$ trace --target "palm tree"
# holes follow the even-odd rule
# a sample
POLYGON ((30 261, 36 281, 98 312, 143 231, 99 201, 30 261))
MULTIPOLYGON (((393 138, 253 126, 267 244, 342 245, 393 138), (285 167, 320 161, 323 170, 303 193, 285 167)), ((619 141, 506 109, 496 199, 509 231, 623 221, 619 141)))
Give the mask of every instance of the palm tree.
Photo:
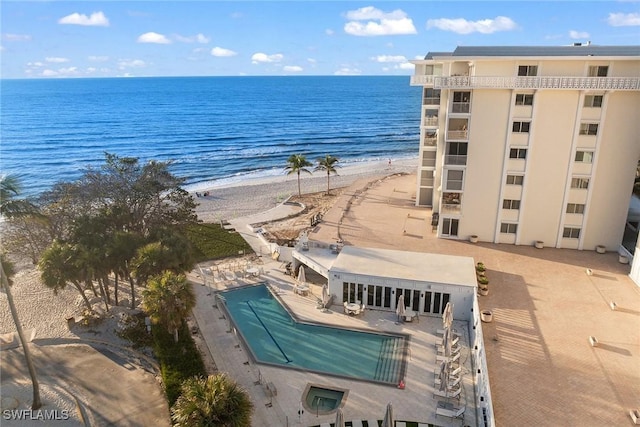
POLYGON ((178 332, 188 314, 195 305, 195 295, 190 285, 187 281, 185 275, 175 273, 170 271, 166 271, 161 274, 151 277, 148 282, 147 287, 143 292, 143 306, 153 322, 163 324, 174 337, 175 342, 178 342, 178 332))
POLYGON ((340 161, 338 158, 327 154, 326 156, 317 159, 317 165, 314 170, 319 170, 326 171, 327 175, 327 195, 331 194, 330 193, 330 174, 332 173, 337 174, 335 167, 340 167, 336 164, 340 161))
POLYGON ((171 409, 172 418, 174 427, 199 427, 209 426, 232 427, 246 427, 251 425, 251 417, 253 410, 253 405, 247 392, 225 374, 216 374, 206 378, 198 377, 191 378, 184 381, 181 388, 182 392, 171 409))
POLYGON ((15 199, 21 193, 21 186, 18 177, 14 175, 3 175, 0 179, 0 215, 8 217, 15 217, 28 215, 36 212, 35 206, 29 202, 23 199, 15 199))
MULTIPOLYGON (((0 254, 0 289, 4 290, 6 294, 9 307, 24 353, 26 362, 32 383, 33 395, 32 410, 38 409, 42 406, 37 378, 30 351, 19 319, 10 288, 14 271, 13 265, 6 259, 4 254, 0 254)), ((35 211, 33 205, 23 200, 18 200, 14 198, 20 194, 20 184, 17 177, 5 175, 0 178, 0 214, 10 218, 11 217, 25 216, 35 211)))
POLYGON ((301 196, 300 181, 300 173, 305 172, 311 174, 312 172, 305 168, 313 165, 301 154, 292 154, 287 160, 287 166, 285 167, 285 171, 288 171, 287 174, 297 173, 298 187, 298 195, 301 196))

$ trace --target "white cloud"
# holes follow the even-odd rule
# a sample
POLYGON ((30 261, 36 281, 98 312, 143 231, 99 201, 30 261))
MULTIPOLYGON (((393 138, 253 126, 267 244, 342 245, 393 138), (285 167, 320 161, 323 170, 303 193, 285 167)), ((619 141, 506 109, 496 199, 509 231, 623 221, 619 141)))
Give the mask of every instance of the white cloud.
POLYGON ((316 64, 317 62, 317 60, 313 58, 307 58, 307 62, 308 62, 312 64, 316 64))
POLYGON ((326 29, 325 32, 325 34, 329 36, 333 36, 335 34, 334 30, 330 29, 326 29))
POLYGON ((55 71, 50 69, 46 69, 42 71, 41 75, 45 77, 51 77, 56 76, 59 74, 55 71))
POLYGON ((69 62, 69 60, 68 58, 60 57, 46 57, 45 60, 46 62, 53 63, 62 63, 69 62))
POLYGON ((333 73, 335 74, 333 75, 360 75, 362 71, 356 68, 343 67, 333 73))
POLYGON ((412 20, 408 18, 405 12, 399 9, 391 12, 384 12, 372 6, 368 6, 355 10, 346 12, 346 18, 351 20, 344 25, 344 31, 348 34, 356 36, 377 36, 392 35, 415 34, 417 33, 412 20))
POLYGON ((145 43, 166 44, 170 44, 171 42, 167 37, 161 34, 154 32, 148 32, 139 36, 137 40, 138 43, 145 43))
POLYGON ((0 52, 5 50, 4 46, 0 45, 0 52))
POLYGON ((143 67, 147 65, 143 60, 136 59, 132 60, 127 59, 123 59, 118 61, 118 65, 120 70, 122 70, 126 68, 138 68, 143 67))
POLYGON ((3 34, 2 38, 5 40, 10 41, 30 41, 32 37, 31 36, 31 35, 22 34, 18 34, 6 33, 7 34, 3 34))
POLYGON ((86 70, 87 73, 93 73, 98 70, 94 67, 88 67, 86 70))
POLYGON ((283 69, 283 71, 288 72, 302 72, 303 70, 303 68, 299 66, 284 66, 283 69))
POLYGON ((28 61, 27 66, 32 67, 41 67, 45 65, 42 62, 38 61, 34 62, 29 62, 28 61))
POLYGON ((373 61, 382 63, 395 62, 405 62, 407 61, 406 57, 400 55, 400 56, 379 55, 371 58, 373 61))
POLYGON ((396 67, 399 69, 405 70, 409 70, 413 71, 414 69, 414 64, 408 62, 404 62, 406 63, 398 64, 396 67))
POLYGON ((192 43, 196 42, 198 43, 205 44, 209 43, 210 39, 201 33, 198 34, 193 36, 184 36, 177 34, 174 35, 175 39, 178 41, 186 43, 192 43))
POLYGON ((569 33, 569 37, 573 39, 585 39, 590 37, 589 33, 587 32, 582 32, 574 30, 570 30, 569 33))
POLYGON ((517 29, 517 24, 510 18, 502 16, 498 16, 493 19, 486 19, 475 21, 469 21, 463 18, 451 19, 446 18, 436 19, 431 19, 427 21, 427 28, 437 28, 441 30, 454 32, 460 34, 468 34, 476 32, 484 34, 489 34, 500 31, 508 31, 517 29))
POLYGON ((268 55, 264 53, 255 53, 251 58, 253 64, 262 63, 280 62, 283 58, 283 54, 276 54, 268 55))
POLYGON ((629 14, 621 13, 610 13, 607 19, 607 23, 612 26, 640 26, 640 13, 627 13, 629 14))
POLYGON ((61 24, 79 25, 86 26, 100 26, 109 27, 109 21, 102 11, 98 12, 94 12, 89 16, 83 14, 75 13, 71 14, 59 19, 57 23, 61 24))
POLYGON ((109 60, 109 57, 107 56, 98 56, 92 55, 87 57, 89 61, 98 62, 105 62, 109 60))
POLYGON ((212 49, 211 50, 211 55, 217 57, 227 57, 236 56, 237 54, 238 53, 232 50, 216 46, 212 49))

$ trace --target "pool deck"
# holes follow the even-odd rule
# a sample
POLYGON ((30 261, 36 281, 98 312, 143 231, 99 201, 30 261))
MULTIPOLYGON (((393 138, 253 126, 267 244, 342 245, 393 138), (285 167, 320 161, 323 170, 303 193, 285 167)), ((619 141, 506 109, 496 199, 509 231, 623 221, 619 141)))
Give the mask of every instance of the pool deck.
MULTIPOLYGON (((628 276, 630 265, 620 264, 616 253, 599 254, 595 252, 469 242, 437 239, 430 226, 431 210, 413 206, 415 174, 375 182, 366 192, 359 191, 346 210, 347 198, 355 196, 357 191, 347 191, 308 237, 314 240, 333 242, 340 236, 347 245, 468 256, 487 265, 490 294, 479 298, 480 308, 493 310, 493 322, 483 326, 496 425, 632 425, 628 410, 640 408, 640 290, 628 276), (588 336, 595 336, 600 344, 592 348, 588 336), (617 302, 616 311, 610 308, 611 301, 617 302)), ((250 391, 256 403, 253 426, 281 426, 288 417, 289 425, 311 426, 333 421, 334 417, 306 413, 298 418, 297 409, 301 394, 308 382, 351 389, 344 411, 347 419, 382 419, 387 402, 393 402, 396 419, 435 423, 440 426, 477 425, 473 408, 467 407, 464 421, 434 416, 436 400, 432 396, 435 361, 435 333, 441 319, 422 316, 419 323, 396 325, 394 313, 370 311, 360 318, 346 317, 337 306, 328 314, 316 309, 315 297, 305 298, 291 293, 292 277, 283 275, 280 262, 265 259, 263 277, 281 289, 283 298, 298 316, 346 326, 368 327, 412 334, 411 353, 405 390, 355 381, 245 363, 249 358, 216 309, 208 286, 195 286, 199 301, 194 314, 219 370, 228 372, 250 391), (277 393, 270 408, 263 405, 270 401, 258 381, 258 368, 264 380, 276 385, 277 393)), ((461 404, 473 401, 473 391, 467 374, 461 404)), ((362 188, 364 183, 355 183, 352 188, 362 188)), ((466 330, 466 326, 459 324, 457 330, 466 330)), ((202 283, 202 278, 194 277, 193 281, 202 283)), ((312 292, 320 295, 319 287, 312 292)))
MULTIPOLYGON (((462 391, 460 400, 433 397, 436 363, 436 342, 440 343, 440 337, 436 336, 436 330, 443 326, 440 317, 421 317, 419 322, 398 323, 396 314, 389 312, 369 310, 357 317, 344 315, 341 306, 334 306, 326 313, 316 307, 321 293, 320 285, 311 285, 311 292, 307 298, 293 293, 293 282, 278 269, 266 269, 261 279, 267 280, 283 301, 300 320, 377 331, 410 334, 410 353, 407 358, 407 374, 404 390, 392 386, 254 363, 238 336, 231 332, 230 323, 222 318, 222 311, 214 306, 214 294, 209 286, 225 289, 251 283, 259 283, 258 280, 240 280, 222 285, 208 282, 208 286, 195 286, 198 307, 193 312, 219 370, 228 372, 244 387, 250 392, 257 407, 253 419, 253 426, 284 426, 288 416, 289 426, 310 426, 333 422, 336 415, 317 415, 307 411, 299 417, 298 413, 300 400, 307 384, 348 389, 349 393, 343 410, 347 421, 353 420, 382 419, 387 402, 392 402, 397 419, 436 423, 441 426, 461 426, 462 420, 451 421, 443 417, 435 418, 435 408, 439 401, 451 402, 458 406, 474 400, 468 353, 468 335, 466 322, 454 322, 454 328, 462 335, 461 342, 465 343, 461 348, 462 374, 462 391), (265 383, 273 383, 278 394, 271 400, 265 390, 265 383)), ((475 425, 473 408, 470 407, 464 424, 475 425)))

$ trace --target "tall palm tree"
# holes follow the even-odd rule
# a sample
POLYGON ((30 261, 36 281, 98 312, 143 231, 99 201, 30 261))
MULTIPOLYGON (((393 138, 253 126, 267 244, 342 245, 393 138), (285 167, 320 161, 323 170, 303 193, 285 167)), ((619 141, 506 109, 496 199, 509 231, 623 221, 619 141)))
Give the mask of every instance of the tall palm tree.
MULTIPOLYGON (((39 390, 39 386, 29 347, 24 335, 21 323, 19 319, 11 291, 12 277, 14 274, 14 266, 6 259, 4 254, 0 254, 0 287, 6 294, 9 307, 23 350, 28 370, 32 381, 33 395, 32 410, 39 409, 42 405, 39 390)), ((34 212, 33 205, 23 200, 18 200, 14 198, 20 194, 20 184, 18 178, 14 176, 5 175, 0 178, 0 214, 9 217, 23 216, 28 214, 34 212)))
POLYGON ((153 322, 163 324, 174 337, 175 342, 178 342, 178 332, 188 314, 195 305, 196 300, 195 295, 190 285, 187 281, 185 275, 176 273, 169 271, 165 271, 164 273, 151 277, 147 283, 148 288, 143 291, 143 306, 153 322))
POLYGON ((317 159, 317 165, 314 170, 326 171, 327 175, 327 194, 330 194, 330 174, 332 173, 337 174, 337 170, 335 168, 340 166, 336 164, 340 161, 338 158, 327 154, 326 156, 317 159))
POLYGON ((305 172, 311 174, 312 172, 305 168, 313 165, 306 158, 303 154, 292 154, 287 160, 287 166, 284 168, 288 175, 293 173, 297 173, 298 189, 298 195, 301 196, 300 181, 300 173, 305 172))
POLYGON ((209 426, 232 427, 247 427, 251 425, 251 417, 253 410, 253 404, 247 392, 225 374, 216 374, 206 378, 196 377, 185 380, 182 385, 182 392, 171 409, 172 418, 174 427, 200 427, 209 426))

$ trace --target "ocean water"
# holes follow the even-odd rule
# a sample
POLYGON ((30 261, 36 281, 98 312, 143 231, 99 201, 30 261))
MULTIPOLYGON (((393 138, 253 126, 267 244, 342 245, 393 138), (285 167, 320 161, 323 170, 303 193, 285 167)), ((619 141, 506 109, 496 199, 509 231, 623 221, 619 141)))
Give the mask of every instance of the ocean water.
POLYGON ((88 167, 99 167, 104 161, 104 152, 148 160, 171 161, 171 172, 185 179, 185 186, 194 188, 253 177, 282 174, 288 155, 301 152, 312 162, 326 154, 339 157, 342 164, 377 160, 416 157, 419 148, 420 88, 409 86, 409 76, 297 76, 293 77, 217 77, 2 80, 0 88, 0 172, 20 175, 24 195, 35 195, 50 188, 56 182, 74 180, 88 167))

